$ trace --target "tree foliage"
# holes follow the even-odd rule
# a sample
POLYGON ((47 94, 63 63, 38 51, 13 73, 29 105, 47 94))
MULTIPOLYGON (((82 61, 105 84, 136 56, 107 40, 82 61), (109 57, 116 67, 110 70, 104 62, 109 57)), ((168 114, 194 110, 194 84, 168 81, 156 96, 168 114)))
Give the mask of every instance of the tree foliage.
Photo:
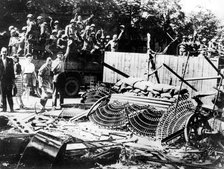
POLYGON ((162 49, 172 40, 183 35, 193 34, 194 30, 198 30, 198 32, 209 39, 213 37, 216 33, 218 23, 214 15, 209 11, 199 11, 201 12, 191 14, 190 17, 186 17, 180 6, 180 0, 145 0, 143 4, 143 0, 1 0, 0 5, 0 20, 3 24, 2 29, 7 27, 13 24, 17 25, 24 26, 27 13, 32 13, 37 17, 38 15, 49 16, 60 21, 62 27, 64 27, 76 13, 84 17, 84 19, 88 17, 92 14, 94 14, 94 18, 93 22, 98 26, 98 29, 103 28, 107 34, 111 35, 119 32, 119 25, 125 25, 126 29, 125 38, 127 44, 131 45, 133 40, 136 46, 142 41, 146 41, 146 34, 150 32, 153 41, 152 46, 154 47, 156 41, 162 49))
POLYGON ((217 35, 217 31, 219 23, 219 22, 213 13, 209 10, 202 9, 197 12, 193 13, 192 13, 186 21, 186 27, 188 28, 186 33, 191 34, 193 34, 193 32, 197 31, 197 34, 201 35, 201 36, 206 38, 209 40, 213 38, 213 37, 217 35))

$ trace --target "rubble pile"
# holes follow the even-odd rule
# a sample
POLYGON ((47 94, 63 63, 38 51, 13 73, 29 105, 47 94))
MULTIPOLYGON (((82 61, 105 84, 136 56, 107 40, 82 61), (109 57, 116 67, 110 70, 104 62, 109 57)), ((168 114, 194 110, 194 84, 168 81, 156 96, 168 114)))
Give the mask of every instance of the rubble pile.
MULTIPOLYGON (((199 104, 195 107, 185 89, 181 92, 169 86, 169 90, 162 89, 166 94, 169 93, 171 97, 165 97, 161 91, 153 94, 153 97, 149 97, 149 91, 147 95, 141 95, 145 90, 141 90, 140 93, 132 93, 134 84, 127 86, 128 82, 124 84, 120 85, 119 91, 103 86, 97 87, 84 94, 82 103, 74 105, 68 108, 64 108, 61 112, 48 112, 41 114, 31 113, 21 116, 0 115, 0 168, 10 169, 39 168, 61 168, 65 169, 76 168, 108 168, 112 169, 127 168, 143 168, 174 169, 179 168, 183 169, 198 168, 202 169, 223 168, 224 162, 224 141, 223 130, 224 122, 218 112, 214 112, 209 109, 205 109, 199 104), (177 98, 175 93, 181 93, 181 96, 177 98), (73 116, 66 116, 66 114, 72 114, 73 111, 73 116), (122 86, 126 86, 125 90, 122 86)), ((199 99, 199 96, 194 99, 199 99)))

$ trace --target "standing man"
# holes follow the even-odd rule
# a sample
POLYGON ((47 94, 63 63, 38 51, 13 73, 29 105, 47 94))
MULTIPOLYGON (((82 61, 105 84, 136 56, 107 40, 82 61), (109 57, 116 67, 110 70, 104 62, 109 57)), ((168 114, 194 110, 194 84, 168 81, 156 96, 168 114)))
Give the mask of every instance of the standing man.
POLYGON ((65 57, 62 52, 58 52, 57 57, 53 62, 52 64, 53 80, 53 88, 52 105, 52 110, 56 110, 55 109, 57 105, 57 94, 59 94, 59 99, 60 105, 59 109, 61 109, 61 106, 64 102, 64 86, 65 82, 64 67, 64 57, 65 57))
POLYGON ((40 87, 42 92, 40 101, 41 107, 41 111, 38 113, 41 113, 45 111, 45 106, 49 97, 49 93, 51 93, 51 82, 52 84, 51 71, 52 59, 49 57, 48 57, 45 64, 41 66, 38 72, 38 77, 39 87, 40 87))
POLYGON ((0 78, 1 84, 2 102, 2 111, 5 112, 7 111, 7 105, 6 98, 7 98, 10 109, 10 112, 14 112, 13 105, 12 93, 12 89, 13 87, 15 78, 14 69, 13 59, 9 58, 7 55, 7 49, 6 47, 2 47, 1 51, 0 68, 0 78))

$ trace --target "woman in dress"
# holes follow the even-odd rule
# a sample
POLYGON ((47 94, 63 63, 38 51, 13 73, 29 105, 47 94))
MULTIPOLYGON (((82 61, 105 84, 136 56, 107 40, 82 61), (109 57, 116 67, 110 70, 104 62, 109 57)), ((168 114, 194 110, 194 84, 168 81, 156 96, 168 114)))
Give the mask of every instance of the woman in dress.
POLYGON ((24 107, 23 100, 22 102, 23 86, 22 70, 20 63, 19 64, 19 59, 18 55, 13 55, 14 65, 15 79, 15 83, 17 90, 16 97, 15 95, 15 100, 20 109, 23 109, 24 107))

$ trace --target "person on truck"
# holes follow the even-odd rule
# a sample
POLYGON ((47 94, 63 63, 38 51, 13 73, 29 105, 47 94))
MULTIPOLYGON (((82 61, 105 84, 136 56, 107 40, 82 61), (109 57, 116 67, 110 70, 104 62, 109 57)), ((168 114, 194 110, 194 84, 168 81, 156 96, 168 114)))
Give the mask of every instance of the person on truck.
POLYGON ((40 112, 37 113, 41 113, 45 112, 45 106, 49 97, 52 93, 51 86, 52 83, 51 72, 52 59, 49 56, 46 60, 45 64, 43 64, 40 68, 38 72, 38 78, 39 86, 41 89, 41 93, 42 91, 40 101, 41 108, 40 112))
POLYGON ((25 54, 32 53, 32 54, 36 52, 35 46, 36 48, 37 44, 38 46, 39 40, 40 31, 38 26, 34 19, 31 17, 27 25, 27 28, 25 36, 26 38, 25 43, 26 41, 25 50, 26 48, 25 53, 25 54))
POLYGON ((117 52, 118 50, 118 43, 120 39, 124 32, 124 28, 126 28, 122 25, 120 28, 120 32, 121 31, 119 35, 115 34, 113 36, 111 40, 106 44, 105 48, 108 48, 106 47, 110 46, 110 51, 113 52, 117 52))
POLYGON ((57 35, 59 31, 62 30, 59 25, 59 21, 57 20, 55 20, 53 25, 52 32, 55 31, 56 31, 57 35))
POLYGON ((57 48, 58 52, 60 52, 65 53, 66 51, 67 46, 67 42, 68 38, 66 34, 63 34, 59 39, 58 37, 57 44, 57 48))
POLYGON ((27 28, 27 26, 23 26, 25 27, 22 27, 22 31, 19 35, 19 47, 17 53, 18 54, 20 55, 18 56, 23 56, 24 52, 25 44, 25 35, 27 28))
POLYGON ((12 55, 17 54, 17 53, 19 46, 19 41, 20 43, 19 39, 19 35, 18 32, 14 29, 13 28, 10 32, 10 38, 8 46, 9 48, 9 54, 12 55))
POLYGON ((34 18, 33 14, 28 14, 27 17, 26 23, 28 27, 30 24, 30 22, 33 22, 34 18))
POLYGON ((95 16, 93 14, 89 17, 87 19, 83 20, 81 15, 77 15, 77 13, 74 18, 74 19, 77 23, 78 25, 79 23, 78 27, 79 25, 80 29, 85 29, 86 26, 89 25, 89 24, 93 18, 95 16))
POLYGON ((56 57, 57 49, 57 39, 58 41, 57 35, 57 31, 55 30, 53 30, 51 35, 50 36, 50 37, 47 41, 45 47, 45 51, 48 52, 48 56, 49 55, 54 59, 56 57))
POLYGON ((185 36, 183 36, 182 41, 178 46, 179 48, 179 55, 182 56, 187 56, 187 46, 188 48, 187 43, 187 37, 185 36))
POLYGON ((77 28, 76 21, 73 19, 71 19, 70 24, 65 27, 65 33, 69 39, 70 38, 71 38, 75 40, 76 38, 77 40, 77 28))

